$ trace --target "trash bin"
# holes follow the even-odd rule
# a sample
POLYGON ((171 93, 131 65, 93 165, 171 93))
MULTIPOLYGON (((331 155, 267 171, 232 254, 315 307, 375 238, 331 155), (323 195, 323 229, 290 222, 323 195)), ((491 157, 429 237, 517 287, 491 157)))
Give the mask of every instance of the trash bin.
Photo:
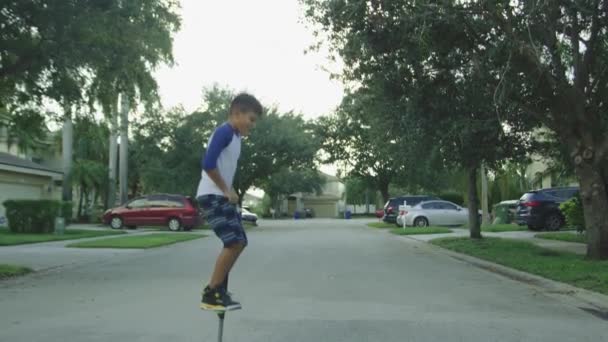
POLYGON ((65 231, 65 219, 62 217, 56 217, 55 220, 54 226, 55 228, 54 233, 57 235, 63 235, 65 231))
POLYGON ((294 219, 296 219, 296 220, 300 218, 300 214, 299 211, 295 211, 294 214, 294 219))
POLYGON ((352 215, 350 210, 347 210, 345 213, 345 219, 351 219, 352 215))
POLYGON ((517 207, 518 200, 512 200, 508 201, 504 201, 494 205, 494 213, 495 217, 493 223, 494 224, 509 224, 513 222, 514 218, 512 212, 513 209, 517 207))

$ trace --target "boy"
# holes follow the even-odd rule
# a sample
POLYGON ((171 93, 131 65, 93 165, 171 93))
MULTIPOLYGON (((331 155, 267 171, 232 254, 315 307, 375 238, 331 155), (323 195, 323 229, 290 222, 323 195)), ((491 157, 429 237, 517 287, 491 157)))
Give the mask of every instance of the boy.
POLYGON ((240 215, 237 211, 238 196, 232 188, 234 177, 241 148, 241 136, 247 136, 257 120, 262 114, 263 109, 259 101, 251 95, 242 92, 234 98, 230 106, 228 121, 217 128, 209 139, 207 150, 202 163, 203 170, 197 193, 197 199, 206 216, 208 222, 215 233, 222 241, 224 246, 217 260, 209 283, 204 289, 202 299, 201 308, 208 310, 228 310, 241 308, 240 303, 234 301, 227 290, 228 275, 239 256, 247 244, 247 238, 241 222, 240 215))

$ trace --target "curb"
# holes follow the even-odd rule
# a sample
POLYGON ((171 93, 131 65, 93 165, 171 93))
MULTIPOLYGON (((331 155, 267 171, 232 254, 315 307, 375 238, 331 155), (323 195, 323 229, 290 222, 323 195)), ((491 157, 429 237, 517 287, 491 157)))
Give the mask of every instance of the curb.
POLYGON ((502 276, 514 280, 524 283, 545 295, 556 299, 587 312, 603 320, 608 320, 608 296, 603 294, 580 288, 564 283, 552 280, 495 263, 453 251, 419 240, 406 236, 396 236, 399 238, 421 245, 434 252, 440 253, 471 265, 502 276))

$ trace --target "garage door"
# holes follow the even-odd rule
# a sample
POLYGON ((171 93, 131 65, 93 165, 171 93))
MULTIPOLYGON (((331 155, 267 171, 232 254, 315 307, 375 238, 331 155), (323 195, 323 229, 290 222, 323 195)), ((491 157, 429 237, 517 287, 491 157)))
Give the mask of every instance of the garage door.
POLYGON ((336 207, 336 203, 328 202, 324 203, 305 204, 308 209, 309 208, 313 209, 315 213, 315 217, 332 218, 336 217, 337 216, 336 207))
POLYGON ((7 200, 26 199, 40 199, 42 194, 42 187, 38 185, 23 184, 5 183, 0 183, 0 221, 5 215, 5 209, 2 203, 7 200))

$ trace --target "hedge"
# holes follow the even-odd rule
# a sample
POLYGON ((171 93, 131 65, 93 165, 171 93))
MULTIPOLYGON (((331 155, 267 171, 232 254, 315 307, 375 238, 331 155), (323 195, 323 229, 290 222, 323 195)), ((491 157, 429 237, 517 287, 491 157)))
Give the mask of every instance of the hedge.
POLYGON ((54 226, 55 218, 59 215, 71 214, 71 203, 54 200, 6 200, 3 204, 6 209, 6 216, 8 220, 8 226, 10 231, 14 233, 50 233, 54 232, 54 226))
POLYGON ((579 195, 577 194, 576 196, 560 205, 560 209, 564 215, 566 222, 567 227, 575 227, 579 231, 584 231, 586 227, 582 203, 579 195))

